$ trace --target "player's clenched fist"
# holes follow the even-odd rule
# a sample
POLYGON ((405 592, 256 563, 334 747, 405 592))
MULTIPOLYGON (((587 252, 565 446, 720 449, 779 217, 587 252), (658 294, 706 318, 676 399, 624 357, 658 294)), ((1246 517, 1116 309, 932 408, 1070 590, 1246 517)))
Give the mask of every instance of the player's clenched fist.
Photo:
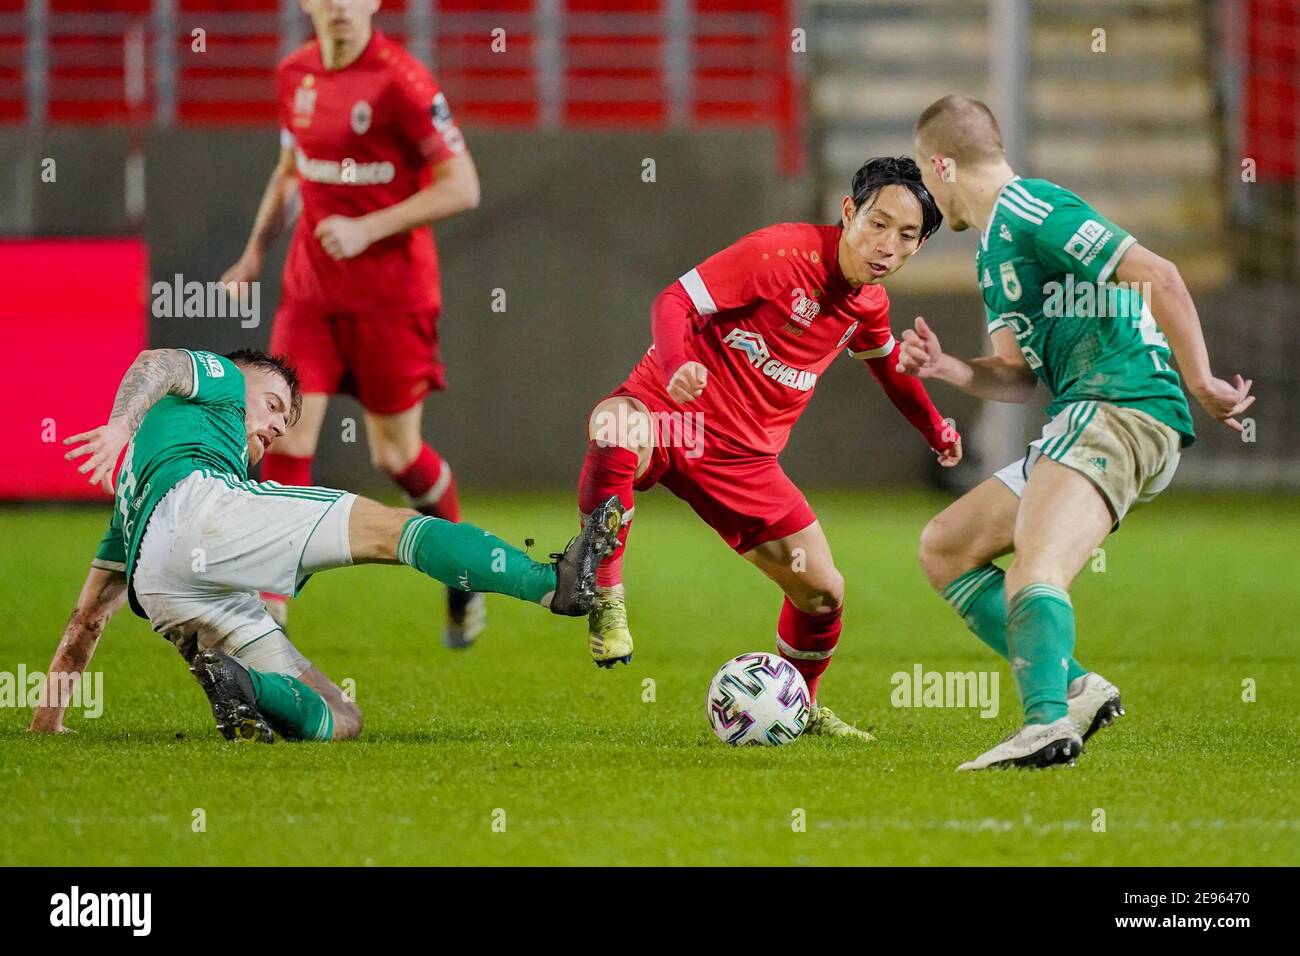
POLYGON ((350 259, 362 253, 371 243, 371 237, 368 229, 361 220, 338 215, 331 215, 322 220, 316 227, 314 234, 326 252, 335 260, 350 259))
POLYGON ((238 286, 244 283, 250 283, 257 280, 261 270, 261 262, 259 257, 246 252, 236 263, 224 272, 220 279, 220 283, 231 297, 237 297, 239 293, 238 286))
POLYGON ((900 347, 897 371, 923 378, 931 377, 937 373, 939 361, 943 354, 938 338, 922 317, 918 316, 915 321, 915 329, 904 330, 900 347))
POLYGON ((698 397, 703 391, 707 383, 707 369, 699 362, 686 362, 676 370, 668 382, 667 391, 673 400, 680 403, 687 403, 698 397))
POLYGON ((257 279, 261 270, 261 262, 259 257, 246 252, 238 261, 223 273, 220 280, 222 285, 251 282, 257 279))

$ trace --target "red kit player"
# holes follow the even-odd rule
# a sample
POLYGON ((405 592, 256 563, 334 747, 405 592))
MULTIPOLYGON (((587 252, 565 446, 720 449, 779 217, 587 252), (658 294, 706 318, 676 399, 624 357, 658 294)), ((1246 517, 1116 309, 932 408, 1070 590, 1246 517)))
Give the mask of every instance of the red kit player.
MULTIPOLYGON (((403 489, 417 511, 455 522, 460 518, 456 484, 448 463, 421 438, 421 411, 426 394, 446 387, 436 331, 441 302, 438 263, 430 223, 478 206, 479 180, 464 139, 431 75, 412 55, 370 27, 379 0, 300 0, 313 23, 317 37, 281 62, 277 77, 282 130, 280 158, 261 203, 245 252, 222 281, 253 281, 260 272, 265 251, 292 222, 301 207, 285 266, 282 300, 273 325, 270 348, 294 364, 305 391, 301 418, 265 460, 261 477, 291 485, 311 485, 311 467, 330 394, 354 394, 363 405, 371 460, 403 489)), ((448 588, 447 645, 467 647, 483 627, 483 596, 448 588)), ((284 600, 267 594, 269 608, 282 613, 284 600)))
POLYGON ((752 233, 690 270, 657 297, 652 308, 653 345, 626 381, 592 410, 578 506, 585 515, 611 495, 618 495, 625 509, 619 548, 599 568, 597 600, 589 618, 590 646, 597 665, 630 660, 634 644, 628 628, 620 565, 633 512, 633 494, 659 483, 685 501, 735 550, 771 578, 786 594, 777 625, 777 648, 805 677, 813 703, 806 733, 871 738, 817 704, 817 688, 840 636, 844 583, 813 510, 777 462, 793 425, 806 407, 817 380, 841 350, 864 360, 893 403, 922 435, 946 467, 961 459, 960 436, 946 424, 917 380, 896 371, 898 346, 890 330, 888 298, 880 282, 900 268, 941 224, 941 216, 912 159, 879 158, 863 164, 843 201, 842 222, 836 225, 778 224, 752 233))

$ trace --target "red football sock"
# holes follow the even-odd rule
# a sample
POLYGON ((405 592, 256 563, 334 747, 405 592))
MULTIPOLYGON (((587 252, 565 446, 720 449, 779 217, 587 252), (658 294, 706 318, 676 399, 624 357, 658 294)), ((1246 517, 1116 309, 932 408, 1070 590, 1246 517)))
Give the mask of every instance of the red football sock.
POLYGON ((604 445, 592 439, 589 443, 581 473, 578 498, 579 511, 584 518, 611 496, 617 496, 624 509, 624 517, 618 536, 618 547, 597 567, 596 584, 600 587, 611 587, 621 583, 621 566, 634 509, 633 485, 638 462, 637 453, 625 447, 604 445))
POLYGON ((390 475, 409 497, 412 507, 423 514, 453 522, 460 522, 461 516, 456 482, 449 464, 425 442, 414 460, 404 471, 390 475))
POLYGON ((272 452, 268 452, 264 457, 261 472, 263 481, 274 481, 284 485, 305 486, 312 485, 311 472, 314 456, 294 456, 272 452))
POLYGON ((815 701, 821 677, 829 665, 831 656, 838 642, 842 626, 842 607, 826 613, 810 614, 795 607, 787 596, 784 601, 778 623, 778 650, 781 656, 792 663, 805 679, 809 692, 810 702, 815 701))

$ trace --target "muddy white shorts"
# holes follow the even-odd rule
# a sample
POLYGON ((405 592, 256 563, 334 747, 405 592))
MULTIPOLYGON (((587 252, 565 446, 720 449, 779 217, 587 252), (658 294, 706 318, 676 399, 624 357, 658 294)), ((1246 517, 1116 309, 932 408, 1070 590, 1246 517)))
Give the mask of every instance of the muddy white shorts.
POLYGON ((1079 472, 1092 481, 1107 502, 1117 525, 1131 508, 1150 502, 1171 484, 1180 460, 1181 437, 1174 429, 1140 410, 1092 401, 1070 403, 1048 422, 1039 438, 1030 443, 1027 456, 999 470, 995 476, 1021 497, 1030 471, 1042 455, 1079 472))
POLYGON ((196 471, 175 485, 153 509, 137 555, 132 582, 137 601, 156 631, 174 642, 193 634, 201 649, 217 647, 253 669, 298 675, 310 666, 268 614, 258 591, 294 595, 310 573, 351 564, 348 521, 356 495, 328 488, 284 486, 274 482, 256 482, 217 472, 196 471))

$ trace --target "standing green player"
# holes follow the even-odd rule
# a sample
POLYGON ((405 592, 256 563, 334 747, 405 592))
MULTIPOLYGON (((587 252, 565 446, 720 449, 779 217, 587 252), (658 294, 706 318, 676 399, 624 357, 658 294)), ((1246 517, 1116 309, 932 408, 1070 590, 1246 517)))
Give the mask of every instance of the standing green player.
POLYGON ((927 107, 915 124, 915 149, 925 182, 953 230, 980 229, 977 271, 995 354, 966 361, 947 355, 922 317, 904 335, 899 368, 921 378, 942 380, 982 399, 1025 403, 1041 379, 1051 394, 1047 424, 1024 458, 1007 466, 932 519, 921 536, 920 559, 928 578, 978 637, 1011 663, 1027 721, 1017 732, 958 770, 1073 762, 1088 737, 1123 713, 1118 688, 1074 660, 1075 615, 1067 590, 1088 559, 1132 507, 1151 500, 1171 483, 1182 449, 1194 441, 1193 424, 1178 373, 1170 367, 1171 347, 1188 388, 1210 415, 1241 432, 1236 416, 1253 404, 1250 380, 1223 381, 1213 375, 1195 306, 1176 267, 1150 251, 1071 192, 1045 180, 1019 178, 1007 162, 997 121, 985 103, 952 94, 927 107), (1005 573, 991 561, 1014 550, 1014 558, 1005 573))

